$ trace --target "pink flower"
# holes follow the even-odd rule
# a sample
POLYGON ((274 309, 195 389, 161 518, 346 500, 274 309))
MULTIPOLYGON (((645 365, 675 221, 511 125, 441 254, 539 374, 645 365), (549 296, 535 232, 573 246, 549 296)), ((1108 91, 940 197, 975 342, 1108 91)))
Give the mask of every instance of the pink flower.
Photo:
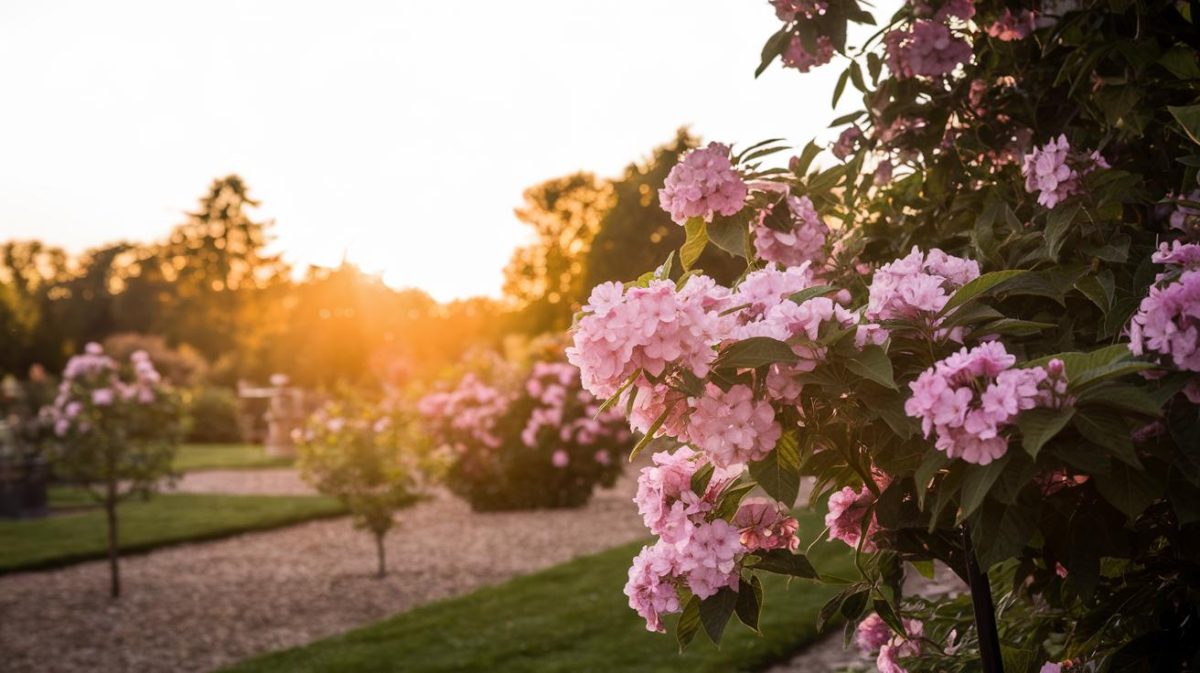
POLYGON ((766 221, 770 214, 769 209, 763 209, 754 225, 754 243, 757 254, 761 259, 788 267, 797 266, 805 262, 819 263, 824 257, 824 250, 829 229, 818 214, 807 196, 797 197, 787 194, 785 199, 791 227, 786 231, 780 231, 767 225, 766 221))
POLYGON ((1003 456, 1007 449, 1008 441, 1001 431, 1016 420, 1020 412, 1039 406, 1060 407, 1072 402, 1065 396, 1066 382, 1061 363, 1054 367, 1055 375, 1051 376, 1043 367, 1012 369, 1016 359, 998 342, 989 342, 969 350, 965 348, 936 363, 909 385, 912 395, 905 403, 905 413, 920 420, 926 437, 936 432, 935 446, 952 458, 960 457, 966 462, 985 465, 1003 456))
POLYGON ((814 52, 808 52, 799 36, 793 35, 781 58, 783 65, 787 67, 794 68, 804 73, 831 61, 834 54, 834 47, 832 41, 827 36, 817 36, 814 52))
POLYGON ((747 194, 747 186, 730 162, 728 146, 714 142, 703 148, 690 151, 670 172, 663 187, 659 192, 659 200, 663 209, 668 212, 676 223, 681 225, 696 216, 710 221, 715 213, 727 216, 737 213, 743 207, 747 194))
POLYGON ((1132 353, 1139 356, 1153 351, 1169 359, 1181 370, 1200 372, 1200 269, 1184 271, 1175 281, 1162 285, 1151 285, 1148 295, 1142 301, 1129 326, 1130 341, 1129 346, 1132 353))
POLYGON ((597 450, 594 455, 594 459, 598 464, 606 466, 611 465, 612 459, 607 450, 597 450))
POLYGON ((674 581, 680 572, 678 554, 673 546, 661 541, 652 547, 643 547, 642 551, 635 557, 628 573, 628 581, 624 588, 624 593, 629 599, 629 605, 646 620, 647 630, 659 632, 665 631, 661 621, 661 615, 680 611, 680 607, 674 581))
POLYGON ((1169 244, 1165 242, 1160 244, 1158 251, 1152 254, 1152 259, 1154 263, 1178 267, 1188 270, 1200 268, 1200 244, 1190 243, 1182 243, 1177 240, 1169 244))
POLYGON ((890 160, 885 159, 877 165, 873 179, 873 184, 877 186, 884 186, 891 183, 893 176, 893 165, 890 160))
POLYGON ((1017 41, 1025 39, 1036 29, 1036 14, 1029 10, 1022 10, 1015 16, 1009 8, 1005 8, 1003 13, 987 30, 988 35, 1002 41, 1017 41))
POLYGON ((747 550, 741 544, 739 530, 722 518, 696 526, 687 542, 679 547, 679 565, 686 575, 687 585, 695 595, 703 599, 714 595, 723 587, 737 588, 738 582, 738 562, 747 550))
POLYGON ((1024 158, 1022 172, 1025 178, 1026 191, 1030 193, 1038 193, 1038 203, 1052 209, 1059 203, 1078 193, 1082 187, 1081 178, 1097 168, 1109 168, 1108 163, 1096 151, 1087 156, 1073 152, 1064 134, 1040 148, 1036 148, 1024 158))
POLYGON ((750 387, 736 384, 727 392, 712 383, 707 385, 705 396, 691 399, 692 412, 687 433, 693 445, 705 452, 716 466, 727 467, 763 459, 772 450, 782 434, 782 429, 775 419, 775 413, 769 402, 755 399, 750 387))
POLYGON ((694 276, 679 292, 672 281, 651 281, 647 287, 631 287, 617 300, 610 285, 602 285, 593 292, 588 304, 602 306, 604 310, 583 316, 573 331, 573 346, 567 349, 568 360, 579 369, 584 388, 601 399, 611 396, 640 368, 652 376, 660 376, 670 365, 677 365, 701 377, 705 376, 715 355, 714 347, 721 338, 721 320, 717 306, 710 306, 712 296, 699 290, 709 279, 694 276))
POLYGON ((881 647, 876 663, 879 673, 907 673, 907 669, 903 668, 898 662, 898 658, 917 656, 921 650, 920 639, 923 635, 923 624, 915 620, 904 619, 906 634, 893 636, 889 642, 881 647))
POLYGON ((91 397, 92 403, 96 406, 111 406, 115 399, 113 390, 109 388, 102 388, 91 391, 91 397))
POLYGON ((798 548, 799 540, 796 536, 799 521, 786 515, 786 506, 767 498, 747 498, 741 505, 734 517, 732 523, 739 528, 741 544, 750 551, 759 550, 784 549, 794 551, 798 548))
POLYGON ((96 342, 88 342, 85 346, 84 350, 85 354, 90 355, 102 355, 104 351, 102 346, 96 342))
POLYGON ((769 0, 775 9, 777 17, 783 22, 791 22, 798 16, 810 18, 823 14, 829 5, 823 0, 769 0))
POLYGON ((1195 203, 1200 202, 1200 189, 1196 189, 1186 195, 1175 198, 1179 203, 1171 213, 1169 217, 1169 223, 1171 228, 1195 235, 1200 233, 1200 209, 1192 205, 1187 205, 1184 201, 1195 203))
POLYGON ((916 20, 908 30, 899 29, 888 32, 884 37, 888 67, 898 79, 917 77, 935 78, 950 74, 957 66, 970 60, 972 52, 970 43, 953 35, 949 27, 943 23, 927 20, 916 20))
POLYGON ((875 653, 892 638, 892 631, 877 613, 872 613, 856 626, 855 641, 862 652, 866 654, 875 653))
MULTIPOLYGON (((860 332, 860 340, 881 341, 877 332, 884 329, 870 324, 882 321, 924 319, 937 325, 942 319, 933 317, 942 311, 954 291, 980 275, 979 266, 972 260, 951 256, 936 248, 926 254, 914 247, 909 255, 884 265, 875 272, 868 290, 868 302, 863 316, 870 328, 865 334, 860 332)), ((937 337, 961 341, 961 328, 950 330, 937 330, 937 337)))
POLYGON ((1063 664, 1059 663, 1045 662, 1038 673, 1061 673, 1063 664))
POLYGON ((557 468, 566 468, 570 461, 569 453, 562 449, 557 449, 552 455, 552 464, 557 468))
POLYGON ((875 496, 865 484, 859 492, 848 486, 831 495, 828 502, 828 512, 824 521, 829 530, 829 540, 840 540, 853 548, 858 548, 861 540, 863 552, 873 552, 876 548, 871 538, 879 529, 873 513, 867 528, 866 540, 862 539, 863 522, 868 512, 875 502, 875 496))
POLYGON ((863 135, 861 130, 856 126, 852 126, 847 128, 839 135, 838 139, 831 149, 831 153, 840 160, 844 160, 856 150, 858 143, 863 135))

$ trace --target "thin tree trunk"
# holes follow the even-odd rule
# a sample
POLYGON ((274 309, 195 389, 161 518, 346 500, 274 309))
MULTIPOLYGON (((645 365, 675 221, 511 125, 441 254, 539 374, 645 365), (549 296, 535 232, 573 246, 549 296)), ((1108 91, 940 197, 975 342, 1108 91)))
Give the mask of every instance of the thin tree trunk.
POLYGON ((971 592, 975 621, 978 635, 983 673, 1004 673, 1002 656, 995 617, 995 610, 988 576, 978 565, 968 528, 964 524, 962 528, 968 584, 971 592))
POLYGON ((376 547, 377 553, 377 578, 383 578, 386 576, 385 549, 384 544, 384 534, 375 534, 376 547))
POLYGON ((108 555, 110 570, 110 594, 113 599, 119 598, 121 589, 120 584, 120 575, 118 553, 118 523, 116 511, 116 499, 111 493, 105 501, 108 531, 108 555))

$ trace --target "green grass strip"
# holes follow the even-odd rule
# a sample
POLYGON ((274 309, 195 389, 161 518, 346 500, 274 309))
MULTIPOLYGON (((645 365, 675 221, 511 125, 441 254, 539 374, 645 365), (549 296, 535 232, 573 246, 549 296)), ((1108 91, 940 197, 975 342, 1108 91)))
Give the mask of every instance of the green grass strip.
POLYGON ((262 445, 246 444, 185 444, 180 446, 173 463, 173 468, 178 472, 224 469, 253 469, 287 467, 293 465, 294 459, 277 456, 269 456, 262 445))
MULTIPOLYGON (((344 513, 344 508, 332 498, 309 496, 252 496, 181 494, 162 494, 145 501, 132 500, 119 505, 120 545, 124 554, 147 551, 174 544, 215 539, 250 531, 265 530, 344 513)), ((93 506, 83 510, 32 520, 0 521, 0 573, 49 568, 106 557, 106 530, 103 511, 93 506)), ((92 502, 79 492, 54 488, 51 493, 51 507, 87 506, 92 502)))
MULTIPOLYGON (((814 641, 816 613, 839 588, 767 576, 762 637, 739 624, 731 623, 719 650, 700 634, 684 655, 679 654, 672 635, 649 634, 640 618, 628 608, 622 591, 630 561, 642 544, 636 543, 587 556, 454 599, 422 606, 380 622, 305 646, 266 655, 226 669, 226 673, 383 672, 533 673, 628 672, 713 672, 756 671, 785 659, 814 641)), ((853 574, 852 552, 845 545, 817 544, 811 556, 819 570, 845 577, 853 574)), ((801 530, 811 539, 821 528, 819 518, 809 512, 801 516, 801 530)), ((443 558, 410 559, 415 563, 445 563, 443 558)))

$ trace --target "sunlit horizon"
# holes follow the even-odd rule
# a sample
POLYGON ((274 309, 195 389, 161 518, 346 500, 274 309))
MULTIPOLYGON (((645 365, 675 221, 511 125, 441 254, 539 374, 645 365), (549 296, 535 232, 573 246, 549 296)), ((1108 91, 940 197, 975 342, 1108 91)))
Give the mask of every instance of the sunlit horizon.
POLYGON ((272 247, 298 268, 336 265, 344 258, 396 287, 418 287, 441 301, 476 295, 499 296, 504 264, 529 235, 512 213, 527 186, 581 169, 611 178, 686 125, 707 140, 744 141, 783 136, 798 144, 816 136, 828 139, 829 96, 840 67, 830 66, 804 76, 777 67, 753 80, 761 40, 779 25, 768 3, 538 0, 517 5, 480 2, 390 4, 365 2, 331 9, 274 1, 254 4, 219 2, 182 6, 133 1, 115 6, 76 2, 0 8, 0 83, 14 103, 0 111, 0 240, 35 238, 74 252, 119 240, 158 241, 192 209, 212 179, 231 173, 242 175, 261 204, 257 218, 274 220, 272 247))

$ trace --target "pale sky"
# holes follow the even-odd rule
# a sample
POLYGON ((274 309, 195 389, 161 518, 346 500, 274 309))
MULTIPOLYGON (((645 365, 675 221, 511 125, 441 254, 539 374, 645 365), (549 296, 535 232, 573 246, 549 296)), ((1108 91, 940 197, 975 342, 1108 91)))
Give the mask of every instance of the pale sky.
POLYGON ((816 135, 829 140, 830 93, 841 67, 837 62, 806 75, 774 66, 757 81, 752 78, 762 43, 780 25, 766 0, 583 0, 327 2, 209 0, 204 2, 62 2, 4 3, 0 18, 0 240, 35 237, 75 252, 118 239, 149 241, 163 237, 215 178, 235 171, 246 179, 264 217, 275 219, 275 245, 293 265, 336 264, 344 255, 394 286, 419 286, 442 300, 478 294, 497 295, 510 251, 529 237, 511 213, 526 186, 582 168, 609 177, 687 124, 706 139, 745 143, 785 136, 799 145, 816 135))

